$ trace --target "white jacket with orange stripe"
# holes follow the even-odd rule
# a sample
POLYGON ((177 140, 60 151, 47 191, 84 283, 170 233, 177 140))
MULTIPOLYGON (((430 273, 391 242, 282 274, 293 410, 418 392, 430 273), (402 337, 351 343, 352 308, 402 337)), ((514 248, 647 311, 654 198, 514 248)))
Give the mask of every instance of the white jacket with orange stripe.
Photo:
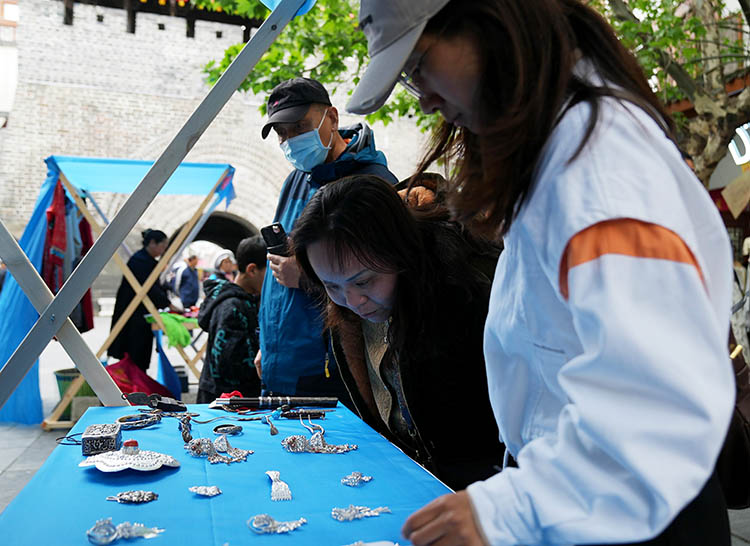
POLYGON ((675 147, 650 117, 635 107, 605 99, 593 137, 576 160, 568 164, 584 134, 591 108, 579 103, 564 116, 547 145, 536 172, 534 190, 505 238, 505 248, 497 267, 485 333, 485 351, 490 394, 501 437, 520 465, 467 488, 485 537, 492 544, 569 544, 642 541, 657 535, 696 496, 712 472, 729 423, 734 397, 733 375, 727 353, 732 267, 730 244, 718 211, 675 147))

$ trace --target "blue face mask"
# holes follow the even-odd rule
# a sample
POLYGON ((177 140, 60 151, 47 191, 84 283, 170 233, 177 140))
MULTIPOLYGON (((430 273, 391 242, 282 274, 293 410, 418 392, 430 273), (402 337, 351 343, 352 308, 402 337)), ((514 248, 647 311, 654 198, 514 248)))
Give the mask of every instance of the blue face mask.
POLYGON ((309 172, 315 167, 324 162, 331 148, 333 134, 327 146, 323 145, 319 132, 328 110, 327 108, 317 129, 312 130, 284 141, 280 146, 286 157, 293 167, 304 172, 309 172))

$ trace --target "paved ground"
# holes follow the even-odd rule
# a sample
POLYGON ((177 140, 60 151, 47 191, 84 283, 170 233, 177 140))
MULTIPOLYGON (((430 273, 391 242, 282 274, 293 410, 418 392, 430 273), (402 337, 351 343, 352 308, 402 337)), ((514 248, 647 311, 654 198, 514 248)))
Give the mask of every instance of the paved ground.
MULTIPOLYGON (((65 435, 66 430, 44 431, 38 426, 11 425, 0 423, 0 513, 23 488, 46 459, 56 445, 55 439, 65 435)), ((40 357, 40 388, 45 416, 49 414, 60 399, 53 371, 72 367, 72 363, 59 344, 52 342, 40 357)), ((750 546, 750 509, 741 511, 729 511, 732 534, 732 546, 750 546)), ((83 335, 91 347, 99 347, 106 337, 109 329, 109 318, 96 317, 94 330, 83 335)), ((181 362, 176 352, 168 349, 168 356, 173 364, 181 362)), ((191 384, 191 393, 183 396, 187 402, 194 394, 197 385, 191 384)), ((149 373, 155 377, 154 364, 149 373)), ((189 373, 191 382, 195 384, 196 380, 189 373)))

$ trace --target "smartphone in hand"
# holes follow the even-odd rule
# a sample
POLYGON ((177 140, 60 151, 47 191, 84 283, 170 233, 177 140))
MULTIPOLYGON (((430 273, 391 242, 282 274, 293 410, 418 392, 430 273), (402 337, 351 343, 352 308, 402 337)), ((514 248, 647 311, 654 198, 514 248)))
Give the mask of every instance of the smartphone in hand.
POLYGON ((280 223, 274 223, 261 229, 261 234, 266 244, 269 253, 281 256, 289 256, 288 241, 288 237, 283 227, 280 223))

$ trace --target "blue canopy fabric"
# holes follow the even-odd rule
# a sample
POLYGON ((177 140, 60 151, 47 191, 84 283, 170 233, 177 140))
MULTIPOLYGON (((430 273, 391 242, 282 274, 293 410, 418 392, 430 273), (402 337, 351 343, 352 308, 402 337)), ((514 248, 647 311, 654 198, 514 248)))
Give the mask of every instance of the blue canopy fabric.
MULTIPOLYGON (((50 170, 61 171, 72 184, 84 194, 95 192, 132 193, 154 163, 150 161, 123 159, 75 157, 53 155, 45 160, 50 170)), ((214 186, 226 170, 227 175, 217 192, 227 199, 227 206, 234 196, 232 180, 235 169, 230 164, 181 163, 161 190, 159 195, 206 195, 214 186)))
MULTIPOLYGON (((37 271, 41 270, 47 226, 46 211, 51 203, 60 172, 84 195, 90 192, 132 193, 154 162, 122 159, 51 156, 45 160, 48 172, 30 219, 19 242, 21 247, 37 271)), ((5 364, 33 326, 39 315, 9 271, 0 295, 0 305, 4 319, 0 319, 0 369, 5 364)), ((159 194, 206 195, 214 187, 221 176, 226 174, 214 193, 221 198, 213 202, 210 211, 223 201, 227 207, 235 195, 232 181, 235 169, 228 164, 181 163, 159 194)), ((25 424, 37 424, 43 421, 42 403, 39 389, 38 360, 0 411, 0 422, 11 422, 25 424)))
MULTIPOLYGON (((8 270, 0 296, 0 307, 3 311, 4 320, 0 320, 0 363, 6 363, 40 316, 8 270)), ((39 387, 38 360, 29 371, 0 411, 0 422, 12 422, 24 424, 39 424, 43 419, 42 405, 39 387)), ((56 171, 49 170, 48 175, 43 184, 31 217, 18 243, 38 272, 41 268, 47 227, 46 212, 51 203, 58 176, 56 171)))

